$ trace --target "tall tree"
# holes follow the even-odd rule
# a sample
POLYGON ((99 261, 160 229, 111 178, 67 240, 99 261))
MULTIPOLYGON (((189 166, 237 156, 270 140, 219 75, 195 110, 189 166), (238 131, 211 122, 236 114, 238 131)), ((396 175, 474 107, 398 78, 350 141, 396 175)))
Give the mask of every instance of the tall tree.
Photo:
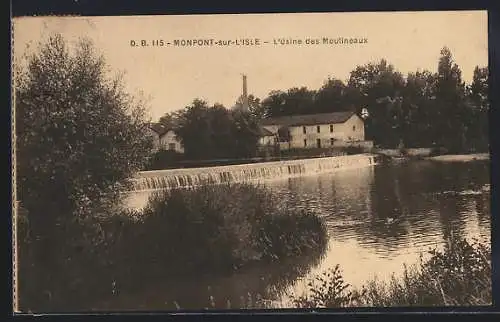
POLYGON ((184 147, 186 157, 189 159, 202 159, 211 154, 212 135, 208 115, 209 106, 206 102, 200 99, 196 99, 180 113, 175 132, 179 138, 184 147))
POLYGON ((110 216, 121 188, 135 172, 141 169, 151 151, 152 143, 148 136, 147 121, 143 102, 132 97, 124 91, 121 79, 109 77, 104 59, 89 40, 81 40, 71 49, 61 35, 53 35, 33 52, 27 54, 25 61, 15 67, 15 103, 17 196, 27 210, 31 243, 22 246, 22 254, 33 254, 28 259, 20 259, 21 305, 43 305, 47 293, 52 295, 50 303, 60 304, 69 299, 66 295, 78 292, 78 280, 72 274, 85 267, 81 258, 96 248, 96 234, 92 234, 97 214, 110 216), (78 253, 75 249, 87 250, 78 253), (32 266, 26 268, 28 261, 32 266))
POLYGON ((60 35, 55 35, 40 47, 39 51, 34 53, 29 57, 27 68, 19 71, 16 78, 16 119, 19 196, 27 208, 44 203, 55 202, 54 207, 59 210, 53 214, 66 212, 72 214, 79 209, 84 200, 96 201, 101 199, 102 193, 115 191, 114 183, 125 183, 144 163, 152 147, 147 135, 147 125, 143 103, 124 92, 120 78, 109 79, 106 74, 106 65, 103 57, 97 54, 91 42, 82 39, 72 53, 60 35))
POLYGON ((484 151, 488 151, 489 141, 489 120, 488 118, 489 114, 488 83, 488 68, 476 66, 473 75, 473 80, 468 89, 468 98, 470 113, 470 121, 468 125, 468 130, 469 146, 474 149, 484 151))
POLYGON ((374 140, 376 144, 393 147, 399 143, 399 139, 396 139, 396 135, 394 126, 397 122, 398 112, 401 93, 404 87, 405 82, 402 74, 395 70, 394 66, 383 59, 377 63, 369 63, 365 65, 356 67, 351 73, 349 78, 347 95, 349 100, 359 113, 364 106, 369 110, 370 116, 366 123, 366 130, 367 138, 374 140))
POLYGON ((469 91, 469 96, 475 106, 481 110, 485 111, 489 109, 488 88, 489 88, 488 83, 488 78, 489 72, 487 67, 482 67, 476 66, 473 73, 473 79, 469 91))
POLYGON ((464 148, 466 131, 465 122, 468 116, 465 104, 465 85, 461 77, 461 70, 454 61, 450 50, 445 46, 441 51, 441 55, 438 65, 438 76, 436 84, 436 98, 435 125, 433 134, 436 139, 438 144, 442 145, 453 151, 458 152, 464 148))
POLYGON ((433 123, 433 110, 435 110, 434 102, 435 96, 435 87, 437 79, 437 74, 425 70, 413 73, 409 73, 406 79, 406 83, 402 93, 403 99, 403 104, 402 108, 405 116, 403 125, 404 129, 402 136, 405 145, 414 147, 423 146, 431 146, 434 139, 431 135, 433 123))
POLYGON ((232 136, 236 141, 235 148, 232 152, 232 156, 238 158, 243 158, 254 157, 257 151, 258 141, 260 134, 260 123, 261 118, 257 115, 251 112, 239 111, 232 111, 232 118, 234 123, 232 136))

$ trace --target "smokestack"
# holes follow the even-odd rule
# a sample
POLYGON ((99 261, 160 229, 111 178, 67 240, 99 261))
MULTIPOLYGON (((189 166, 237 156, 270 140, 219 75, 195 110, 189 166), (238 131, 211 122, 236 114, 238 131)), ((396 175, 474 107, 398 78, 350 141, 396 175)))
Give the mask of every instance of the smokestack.
POLYGON ((244 111, 248 111, 249 109, 248 97, 247 88, 247 76, 243 74, 243 97, 242 95, 243 101, 243 109, 244 111))

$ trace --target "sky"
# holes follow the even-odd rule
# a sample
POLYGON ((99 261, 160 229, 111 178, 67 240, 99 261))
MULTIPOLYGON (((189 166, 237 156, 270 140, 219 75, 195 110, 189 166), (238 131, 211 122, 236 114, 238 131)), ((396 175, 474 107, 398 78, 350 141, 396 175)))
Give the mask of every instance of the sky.
POLYGON ((461 69, 464 82, 471 82, 474 66, 488 66, 487 11, 448 11, 442 12, 315 13, 286 14, 204 15, 172 16, 54 17, 27 17, 13 18, 13 40, 14 58, 18 59, 30 48, 54 33, 60 33, 72 44, 80 37, 90 38, 108 63, 111 73, 123 72, 127 91, 135 95, 144 95, 148 98, 150 117, 155 121, 165 113, 183 108, 197 98, 231 107, 242 93, 242 73, 247 75, 248 93, 263 99, 273 90, 285 90, 292 87, 306 86, 311 89, 319 89, 329 76, 346 81, 354 67, 384 58, 403 74, 420 70, 436 71, 441 48, 447 46, 461 69), (193 46, 174 46, 174 39, 200 39, 233 40, 231 45, 193 46), (362 43, 350 44, 323 44, 323 38, 336 39, 340 37, 362 39, 362 43), (260 45, 239 46, 234 41, 244 39, 259 39, 260 45), (302 40, 302 44, 274 45, 279 39, 302 40), (306 43, 306 39, 319 40, 319 44, 306 43), (147 40, 148 46, 140 46, 141 40, 147 40), (130 46, 133 39, 139 46, 130 46), (158 46, 161 39, 165 46, 158 46))

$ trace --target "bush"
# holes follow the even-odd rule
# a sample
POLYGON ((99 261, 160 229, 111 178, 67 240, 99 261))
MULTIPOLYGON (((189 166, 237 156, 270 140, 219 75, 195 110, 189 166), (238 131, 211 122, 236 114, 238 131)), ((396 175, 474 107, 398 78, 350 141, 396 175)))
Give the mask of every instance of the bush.
POLYGON ((257 249, 263 258, 280 261, 289 257, 298 256, 310 253, 311 250, 324 248, 327 243, 327 234, 325 225, 319 217, 307 212, 298 211, 288 212, 289 213, 271 215, 264 217, 259 226, 257 241, 258 241, 257 249))
MULTIPOLYGON (((109 297, 113 294, 132 292, 170 279, 205 274, 223 275, 241 269, 253 263, 266 263, 319 253, 325 249, 327 241, 326 227, 320 219, 312 214, 297 212, 286 207, 280 207, 268 190, 263 187, 243 184, 203 185, 194 188, 163 191, 153 194, 143 211, 122 211, 95 220, 87 225, 77 223, 64 225, 66 233, 57 240, 66 240, 56 247, 56 260, 44 263, 40 254, 33 253, 29 244, 33 239, 23 238, 21 262, 23 269, 22 286, 23 310, 51 310, 55 311, 74 310, 91 307, 96 300, 109 297)), ((30 231, 27 222, 22 221, 20 233, 25 237, 30 231)))
POLYGON ((139 253, 141 248, 148 249, 147 256, 151 259, 164 259, 169 267, 178 266, 183 273, 200 267, 205 271, 212 269, 216 271, 225 271, 234 269, 252 261, 297 256, 326 244, 326 230, 322 221, 314 215, 299 213, 290 209, 279 209, 268 190, 261 187, 248 184, 228 184, 224 185, 204 185, 188 189, 178 189, 160 192, 153 195, 143 213, 143 218, 138 225, 144 235, 135 240, 141 240, 135 247, 139 253))
POLYGON ((361 301, 360 299, 361 295, 356 292, 349 290, 350 285, 344 281, 339 265, 336 265, 335 268, 329 270, 317 276, 311 281, 308 283, 309 291, 309 295, 302 295, 296 298, 292 295, 294 305, 300 308, 324 308, 353 306, 361 301))
POLYGON ((173 168, 179 167, 184 159, 184 155, 178 152, 169 150, 160 150, 155 152, 149 161, 144 170, 148 171, 149 170, 157 170, 173 168))
POLYGON ((308 294, 295 299, 295 306, 300 307, 334 307, 357 306, 375 306, 379 307, 396 306, 456 306, 479 305, 491 305, 492 299, 491 250, 483 244, 476 242, 471 243, 460 238, 450 237, 443 251, 435 249, 429 251, 430 258, 424 261, 421 257, 420 265, 405 266, 402 277, 393 276, 387 283, 374 279, 360 289, 354 289, 344 282, 338 266, 332 271, 315 278, 314 282, 309 283, 310 289, 308 294))

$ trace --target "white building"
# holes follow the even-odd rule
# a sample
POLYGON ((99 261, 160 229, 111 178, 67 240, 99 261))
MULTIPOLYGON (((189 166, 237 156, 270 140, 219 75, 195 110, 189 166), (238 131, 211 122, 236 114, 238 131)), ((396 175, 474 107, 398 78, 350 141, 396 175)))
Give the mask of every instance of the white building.
POLYGON ((157 151, 160 150, 168 150, 175 151, 179 153, 184 153, 184 149, 180 141, 173 130, 160 123, 158 123, 150 126, 154 149, 157 151))
POLYGON ((264 119, 262 122, 262 127, 278 137, 281 149, 306 148, 320 148, 350 146, 370 146, 371 142, 365 141, 365 135, 364 120, 354 112, 336 112, 332 113, 328 113, 305 115, 298 115, 264 119))
POLYGON ((264 127, 261 127, 260 130, 261 131, 259 141, 259 145, 262 146, 273 146, 278 143, 278 135, 270 131, 264 127))

